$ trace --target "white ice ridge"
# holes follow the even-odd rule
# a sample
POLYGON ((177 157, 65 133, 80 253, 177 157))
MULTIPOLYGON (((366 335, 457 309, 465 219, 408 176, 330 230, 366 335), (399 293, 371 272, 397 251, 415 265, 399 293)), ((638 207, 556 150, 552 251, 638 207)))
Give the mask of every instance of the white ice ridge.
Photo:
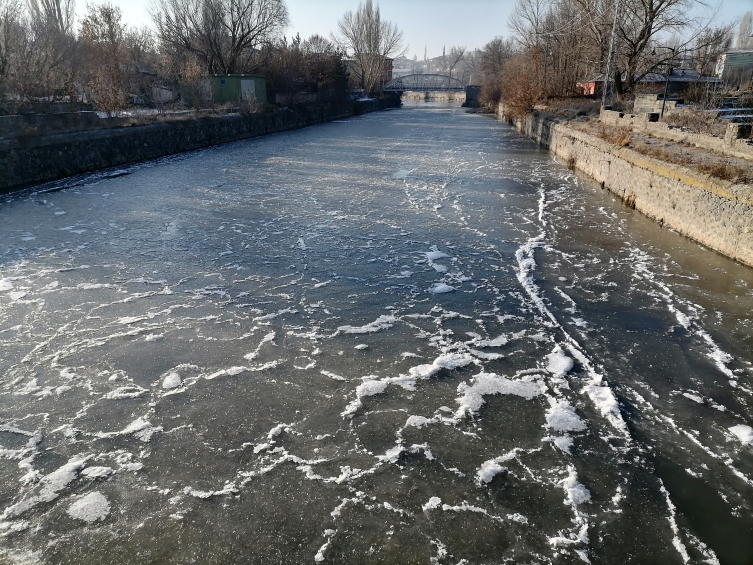
MULTIPOLYGON (((590 492, 585 486, 578 482, 577 472, 572 465, 568 465, 568 476, 559 483, 565 492, 566 498, 564 504, 572 506, 574 517, 572 521, 577 529, 577 532, 573 531, 568 535, 564 535, 564 532, 559 532, 559 536, 549 537, 549 543, 554 547, 570 546, 582 544, 587 545, 589 541, 587 515, 578 509, 578 505, 591 502, 591 497, 590 492)), ((587 560, 586 554, 578 552, 578 556, 582 559, 587 560)))
POLYGON ((679 538, 679 528, 676 522, 675 513, 675 507, 670 498, 669 493, 666 489, 661 479, 659 479, 660 485, 660 490, 664 495, 669 511, 668 520, 673 532, 673 545, 680 555, 684 563, 690 563, 690 558, 685 546, 679 538))
POLYGON ((460 405, 455 414, 456 418, 463 418, 467 414, 476 414, 485 402, 483 397, 487 395, 506 394, 519 396, 529 400, 546 392, 546 387, 532 375, 525 375, 521 380, 512 380, 494 373, 486 373, 482 372, 475 376, 471 385, 462 382, 458 387, 458 391, 462 396, 456 400, 460 405))
POLYGON ((434 262, 440 259, 449 257, 448 255, 438 250, 437 246, 432 246, 432 251, 428 252, 422 252, 426 257, 428 261, 429 265, 437 271, 443 273, 447 271, 447 267, 443 265, 434 262))
POLYGON ((565 504, 576 506, 580 504, 590 502, 591 498, 590 492, 585 486, 578 482, 577 472, 573 466, 569 464, 568 469, 568 476, 560 482, 566 494, 565 504))
POLYGON ((356 389, 356 399, 351 402, 341 414, 343 418, 348 417, 352 417, 363 405, 361 398, 367 396, 372 396, 383 393, 386 389, 389 383, 387 380, 378 380, 378 376, 370 375, 371 376, 362 377, 363 382, 356 389))
MULTIPOLYGON (((461 512, 470 512, 482 514, 495 521, 504 522, 503 518, 491 514, 485 509, 469 504, 465 501, 458 505, 449 505, 442 502, 441 498, 437 497, 431 497, 428 502, 423 505, 421 509, 425 512, 432 510, 440 509, 444 511, 461 512)), ((527 518, 519 514, 509 514, 506 518, 519 522, 524 523, 528 522, 527 518)))
POLYGON ((79 455, 72 458, 64 465, 42 478, 31 491, 27 497, 5 509, 2 515, 0 515, 0 520, 13 519, 39 504, 50 502, 56 499, 68 485, 76 479, 91 455, 79 455))
POLYGON ((155 427, 147 420, 143 417, 139 417, 125 428, 123 430, 114 432, 98 432, 93 435, 99 438, 108 438, 128 435, 132 435, 143 442, 149 442, 154 433, 163 431, 163 427, 159 426, 155 427))
POLYGON ((268 332, 265 336, 260 342, 254 351, 245 355, 244 357, 246 360, 253 361, 258 357, 261 347, 266 343, 272 342, 276 336, 276 332, 268 332))
POLYGON ((753 446, 753 428, 747 425, 739 424, 727 429, 733 434, 745 445, 753 446))
MULTIPOLYGON (((603 376, 597 372, 576 341, 557 320, 539 295, 538 290, 533 278, 533 271, 536 266, 534 255, 535 249, 545 246, 544 240, 545 232, 541 232, 537 237, 531 238, 516 251, 516 257, 519 267, 518 280, 540 312, 549 319, 553 326, 559 328, 566 338, 566 346, 569 351, 587 372, 591 379, 590 384, 584 389, 601 414, 618 430, 629 440, 630 435, 626 424, 620 413, 616 397, 608 385, 604 384, 603 376)), ((555 359, 555 369, 557 362, 562 360, 555 359)))
POLYGON ((194 489, 190 487, 185 487, 183 490, 184 494, 201 499, 207 499, 216 496, 231 495, 236 494, 240 491, 234 483, 229 482, 222 489, 214 491, 205 491, 194 489))
POLYGON ((481 486, 481 485, 490 483, 496 475, 507 471, 507 468, 499 464, 515 458, 515 450, 514 450, 504 455, 484 462, 476 473, 476 483, 481 486))
POLYGON ((314 561, 318 563, 319 562, 324 561, 325 557, 324 555, 337 531, 338 530, 328 529, 324 533, 327 540, 319 549, 314 558, 314 561))
POLYGON ((382 330, 391 328, 398 321, 394 316, 386 315, 382 315, 373 322, 357 327, 348 325, 337 327, 337 333, 354 334, 360 334, 373 333, 382 330))
POLYGON ((110 504, 106 497, 97 491, 94 491, 76 500, 67 510, 68 515, 76 519, 91 523, 105 519, 108 515, 110 511, 110 504))
POLYGON ((453 353, 446 353, 438 357, 430 364, 424 364, 413 367, 409 369, 409 373, 410 377, 416 380, 423 379, 428 379, 436 374, 443 369, 453 370, 464 367, 474 362, 473 357, 467 354, 453 353))

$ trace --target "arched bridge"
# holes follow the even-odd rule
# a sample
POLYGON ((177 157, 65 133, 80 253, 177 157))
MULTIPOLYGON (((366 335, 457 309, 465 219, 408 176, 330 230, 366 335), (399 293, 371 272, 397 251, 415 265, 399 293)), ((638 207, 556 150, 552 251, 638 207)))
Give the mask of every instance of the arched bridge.
POLYGON ((414 74, 396 78, 384 85, 384 91, 393 92, 416 91, 463 91, 465 88, 464 84, 459 80, 448 76, 435 74, 414 74))

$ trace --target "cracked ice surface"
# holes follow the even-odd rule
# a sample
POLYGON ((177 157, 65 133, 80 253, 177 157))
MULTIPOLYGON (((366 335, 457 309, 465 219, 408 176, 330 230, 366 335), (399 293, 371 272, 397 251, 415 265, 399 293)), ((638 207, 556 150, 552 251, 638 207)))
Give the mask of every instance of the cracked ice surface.
POLYGON ((752 406, 753 278, 750 271, 659 227, 581 180, 506 126, 452 106, 422 105, 232 144, 127 168, 116 179, 99 174, 0 197, 0 553, 0 563, 499 563, 750 562, 753 488, 752 406))

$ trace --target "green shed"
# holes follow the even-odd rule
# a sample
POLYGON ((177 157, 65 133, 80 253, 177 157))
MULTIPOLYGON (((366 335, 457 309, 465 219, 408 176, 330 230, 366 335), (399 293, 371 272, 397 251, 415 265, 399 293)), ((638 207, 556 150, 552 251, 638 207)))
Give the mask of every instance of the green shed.
POLYGON ((260 103, 266 103, 266 78, 261 76, 241 74, 232 74, 230 75, 212 75, 212 82, 214 101, 217 103, 236 102, 246 99, 254 99, 260 103))

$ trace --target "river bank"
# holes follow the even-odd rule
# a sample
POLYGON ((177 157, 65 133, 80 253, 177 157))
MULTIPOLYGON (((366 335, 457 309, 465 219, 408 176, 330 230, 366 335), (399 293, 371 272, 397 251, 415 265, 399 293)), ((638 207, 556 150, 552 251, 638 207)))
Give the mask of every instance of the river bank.
POLYGON ((753 266, 753 186, 712 176, 682 164, 672 163, 578 129, 577 125, 557 116, 544 113, 527 114, 522 120, 507 117, 504 106, 500 105, 498 115, 518 130, 547 148, 571 168, 582 172, 621 198, 625 204, 645 214, 653 219, 714 250, 749 266, 753 266))
POLYGON ((0 138, 0 192, 14 190, 28 185, 56 180, 80 174, 162 157, 244 139, 301 128, 399 105, 399 99, 389 99, 320 104, 296 109, 286 109, 260 114, 236 114, 128 127, 107 127, 41 135, 25 135, 0 138))

